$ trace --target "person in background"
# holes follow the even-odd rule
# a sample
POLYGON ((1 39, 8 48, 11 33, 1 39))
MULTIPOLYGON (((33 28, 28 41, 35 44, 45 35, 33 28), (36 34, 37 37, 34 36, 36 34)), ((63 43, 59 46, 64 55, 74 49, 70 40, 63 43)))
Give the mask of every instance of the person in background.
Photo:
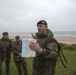
POLYGON ((22 41, 20 40, 20 36, 15 36, 15 42, 13 43, 12 52, 13 50, 13 55, 16 67, 17 67, 19 75, 22 75, 22 69, 24 73, 24 75, 28 75, 27 70, 27 65, 25 60, 26 59, 21 56, 22 45, 22 41))
POLYGON ((51 30, 49 29, 48 28, 47 22, 44 20, 39 20, 41 21, 37 22, 37 27, 38 31, 37 34, 36 32, 34 36, 32 33, 33 38, 36 39, 37 42, 36 43, 32 42, 31 41, 29 45, 30 49, 31 49, 35 51, 36 51, 36 57, 33 58, 33 70, 32 75, 55 75, 55 71, 56 63, 58 56, 57 52, 58 54, 58 49, 57 45, 53 42, 52 43, 49 41, 48 40, 53 38, 54 36, 51 30))
POLYGON ((0 40, 0 75, 2 75, 2 64, 4 60, 6 64, 6 75, 10 75, 10 56, 11 52, 12 42, 9 38, 9 36, 8 32, 3 32, 2 34, 2 38, 0 40))

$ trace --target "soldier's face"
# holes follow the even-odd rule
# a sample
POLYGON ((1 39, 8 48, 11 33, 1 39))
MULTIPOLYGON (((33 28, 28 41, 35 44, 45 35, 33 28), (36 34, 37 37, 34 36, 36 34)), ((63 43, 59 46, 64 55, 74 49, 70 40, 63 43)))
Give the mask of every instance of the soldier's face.
POLYGON ((39 33, 40 34, 44 33, 46 31, 47 27, 46 25, 42 24, 38 24, 37 28, 39 33))
POLYGON ((21 41, 19 40, 21 39, 16 39, 17 42, 21 41))
POLYGON ((10 35, 3 35, 3 38, 7 38, 8 40, 9 36, 10 35))

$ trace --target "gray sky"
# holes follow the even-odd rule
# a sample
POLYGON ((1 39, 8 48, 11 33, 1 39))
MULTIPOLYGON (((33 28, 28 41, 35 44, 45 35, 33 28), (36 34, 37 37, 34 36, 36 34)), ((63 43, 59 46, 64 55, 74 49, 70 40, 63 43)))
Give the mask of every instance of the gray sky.
POLYGON ((51 29, 53 31, 75 31, 76 29, 76 0, 0 0, 0 33, 5 32, 3 31, 8 31, 9 33, 13 32, 11 33, 18 32, 33 32, 37 31, 36 24, 39 20, 46 20, 48 24, 49 29, 51 29))

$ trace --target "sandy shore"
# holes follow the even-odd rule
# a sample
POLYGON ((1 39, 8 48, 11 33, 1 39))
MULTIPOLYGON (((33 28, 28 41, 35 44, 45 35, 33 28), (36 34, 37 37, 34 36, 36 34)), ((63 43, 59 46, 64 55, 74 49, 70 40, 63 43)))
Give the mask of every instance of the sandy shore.
POLYGON ((71 45, 69 44, 76 44, 76 37, 67 37, 63 36, 65 37, 55 37, 58 41, 58 42, 67 44, 71 45))
MULTIPOLYGON (((71 37, 67 36, 69 37, 61 36, 62 37, 58 36, 60 37, 55 37, 59 43, 70 44, 68 45, 72 44, 76 44, 76 37, 71 37)), ((21 39, 26 38, 32 38, 32 36, 21 36, 20 35, 21 39)), ((10 36, 10 39, 14 39, 14 36, 10 36)), ((1 39, 1 35, 0 37, 1 39)))

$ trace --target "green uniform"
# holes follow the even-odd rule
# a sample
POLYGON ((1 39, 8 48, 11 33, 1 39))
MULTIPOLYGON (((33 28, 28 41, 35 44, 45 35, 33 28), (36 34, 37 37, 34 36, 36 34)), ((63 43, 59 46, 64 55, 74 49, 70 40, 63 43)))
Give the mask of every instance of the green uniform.
MULTIPOLYGON (((3 37, 0 41, 0 73, 1 73, 2 67, 2 62, 5 61, 6 63, 6 74, 9 73, 10 65, 10 56, 12 44, 11 40, 4 38, 3 37)), ((0 75, 1 75, 1 74, 0 74, 0 75)))
POLYGON ((54 75, 55 74, 55 66, 56 66, 57 57, 58 55, 57 56, 58 48, 57 45, 54 42, 53 43, 47 42, 47 40, 50 35, 51 38, 50 39, 53 38, 53 33, 48 28, 45 33, 42 34, 36 33, 36 39, 37 39, 37 42, 40 46, 43 49, 41 53, 38 53, 36 52, 36 57, 33 59, 33 74, 32 75, 54 75), (47 42, 47 43, 46 42, 47 42))
POLYGON ((0 50, 0 75, 1 75, 2 67, 1 56, 1 48, 0 50))
POLYGON ((27 75, 27 68, 25 67, 27 67, 26 63, 25 58, 19 56, 19 53, 21 53, 22 47, 22 41, 20 40, 19 42, 15 41, 13 45, 13 49, 12 47, 13 51, 15 64, 18 70, 19 75, 22 75, 22 70, 23 68, 24 75, 27 75))

